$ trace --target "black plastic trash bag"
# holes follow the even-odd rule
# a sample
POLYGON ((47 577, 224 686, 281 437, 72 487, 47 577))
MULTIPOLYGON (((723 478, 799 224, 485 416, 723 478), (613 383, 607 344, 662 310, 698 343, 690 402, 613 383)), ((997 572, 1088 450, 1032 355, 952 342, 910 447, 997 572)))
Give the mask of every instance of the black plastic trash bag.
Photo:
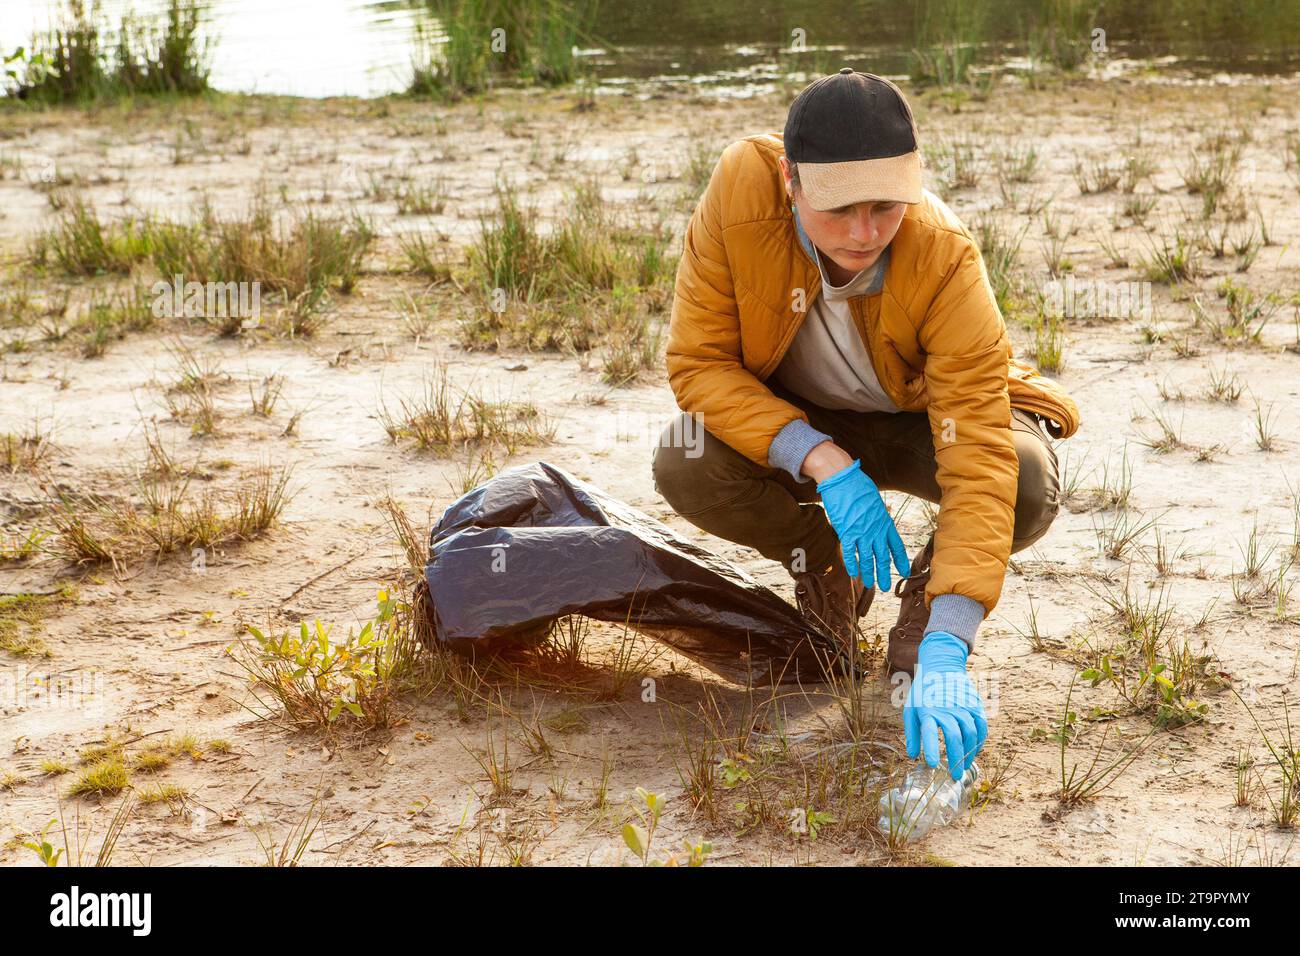
POLYGON ((457 651, 492 651, 542 640, 555 618, 578 613, 597 620, 625 623, 739 684, 751 679, 758 683, 825 680, 826 667, 838 658, 834 640, 809 627, 794 607, 723 558, 679 536, 670 528, 551 464, 539 462, 507 469, 450 505, 432 531, 425 577, 437 639, 457 651))

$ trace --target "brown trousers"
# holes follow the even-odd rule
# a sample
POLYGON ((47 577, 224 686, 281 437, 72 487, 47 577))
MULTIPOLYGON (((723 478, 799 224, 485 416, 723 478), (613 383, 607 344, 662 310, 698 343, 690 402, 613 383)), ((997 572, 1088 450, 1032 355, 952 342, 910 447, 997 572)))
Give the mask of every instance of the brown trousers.
MULTIPOLYGON (((682 414, 665 429, 653 454, 654 486, 679 515, 706 532, 753 549, 793 571, 828 567, 839 552, 839 541, 824 512, 813 480, 798 483, 785 470, 758 465, 682 414)), ((928 416, 924 413, 862 412, 824 409, 770 381, 767 386, 778 396, 806 410, 811 426, 833 437, 837 445, 858 460, 879 489, 905 492, 936 504, 940 498, 935 454, 928 416)), ((1060 509, 1058 461, 1039 417, 1013 407, 1011 424, 1020 465, 1011 552, 1029 547, 1046 532, 1060 509)))

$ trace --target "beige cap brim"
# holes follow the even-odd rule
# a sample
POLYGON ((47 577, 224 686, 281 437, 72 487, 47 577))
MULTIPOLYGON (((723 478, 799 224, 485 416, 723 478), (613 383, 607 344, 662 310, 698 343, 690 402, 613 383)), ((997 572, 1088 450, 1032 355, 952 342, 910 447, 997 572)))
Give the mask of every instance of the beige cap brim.
POLYGON ((895 201, 906 203, 920 203, 922 198, 922 165, 919 151, 915 150, 899 156, 833 163, 798 163, 798 171, 801 190, 813 209, 822 211, 865 202, 895 201))

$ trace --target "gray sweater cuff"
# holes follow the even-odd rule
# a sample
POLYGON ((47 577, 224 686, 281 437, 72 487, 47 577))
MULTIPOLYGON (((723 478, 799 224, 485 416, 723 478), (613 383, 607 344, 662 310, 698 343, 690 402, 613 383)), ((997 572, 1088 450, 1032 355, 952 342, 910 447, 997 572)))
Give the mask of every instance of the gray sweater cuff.
POLYGON ((982 603, 964 595, 956 593, 945 593, 934 597, 931 602, 929 620, 925 630, 926 635, 936 631, 948 632, 966 642, 970 651, 974 650, 975 633, 985 617, 985 609, 982 603))
POLYGON ((795 418, 780 430, 769 445, 768 458, 769 466, 784 469, 792 475, 795 481, 804 483, 812 479, 801 476, 801 466, 808 453, 821 442, 834 440, 829 436, 819 431, 800 418, 795 418))

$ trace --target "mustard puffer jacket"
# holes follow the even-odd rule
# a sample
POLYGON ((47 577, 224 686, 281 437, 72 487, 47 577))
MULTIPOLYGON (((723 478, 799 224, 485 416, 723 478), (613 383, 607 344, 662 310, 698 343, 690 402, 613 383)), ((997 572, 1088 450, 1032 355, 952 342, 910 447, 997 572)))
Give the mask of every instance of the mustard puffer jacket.
MULTIPOLYGON (((851 310, 883 389, 901 410, 928 413, 934 441, 941 498, 926 605, 938 594, 957 593, 979 601, 990 612, 999 600, 1011 545, 1019 467, 1010 426, 1012 405, 1044 415, 1055 438, 1067 438, 1080 426, 1077 405, 1056 383, 1012 358, 1010 344, 979 250, 969 231, 939 198, 925 190, 921 204, 909 205, 894 238, 881 291, 849 299, 851 310)), ((801 243, 778 163, 783 150, 780 132, 742 138, 725 148, 688 226, 677 276, 665 359, 670 383, 682 411, 699 414, 705 428, 756 463, 769 467, 769 445, 785 425, 807 413, 774 395, 763 383, 780 363, 820 289, 820 270, 801 243)))

